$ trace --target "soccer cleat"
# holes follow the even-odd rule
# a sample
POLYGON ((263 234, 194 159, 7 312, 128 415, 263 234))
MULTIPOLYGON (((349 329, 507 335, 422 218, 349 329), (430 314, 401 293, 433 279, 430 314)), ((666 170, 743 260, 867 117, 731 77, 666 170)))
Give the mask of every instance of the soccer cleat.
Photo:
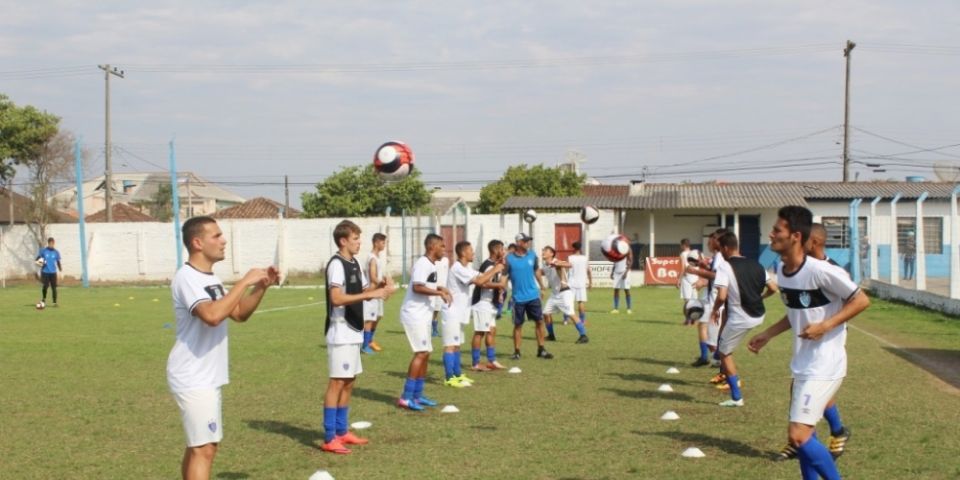
POLYGON ((323 451, 331 453, 340 454, 350 454, 351 450, 347 448, 336 438, 324 444, 320 447, 323 451))
POLYGON ((434 330, 432 333, 432 337, 439 337, 441 336, 439 332, 439 331, 434 330))
POLYGON ((346 434, 337 436, 334 441, 338 441, 344 445, 365 445, 369 443, 370 440, 356 436, 353 432, 348 431, 346 434))
MULTIPOLYGON (((715 388, 722 391, 729 391, 730 387, 728 383, 727 384, 725 379, 724 382, 716 385, 715 388)), ((743 384, 742 378, 737 380, 738 387, 742 388, 743 384)))
POLYGON ((486 363, 489 370, 496 370, 505 369, 506 367, 499 363, 499 362, 495 360, 491 362, 486 363))
POLYGON ((705 366, 710 364, 709 360, 702 358, 698 358, 693 362, 691 364, 692 367, 700 367, 705 366))
POLYGON ((364 347, 361 349, 361 353, 369 355, 375 355, 375 351, 369 346, 365 347, 364 347))
POLYGON ((589 338, 585 335, 581 335, 576 341, 575 343, 578 344, 585 344, 589 342, 589 338))
POLYGON ((555 341, 557 340, 554 334, 550 334, 545 337, 546 341, 555 341))
POLYGON ((632 314, 632 310, 631 309, 627 309, 626 312, 628 314, 632 314))
POLYGON ((850 430, 846 427, 843 428, 839 435, 831 435, 828 449, 835 460, 838 458, 844 453, 846 443, 849 439, 851 435, 850 430))
POLYGON ((775 458, 778 461, 782 461, 794 459, 797 457, 797 452, 795 447, 788 443, 778 452, 775 458))
POLYGON ((464 388, 468 386, 461 382, 458 377, 452 377, 444 381, 444 386, 455 388, 464 388))
POLYGON ((742 398, 738 400, 729 399, 719 403, 718 405, 724 407, 740 407, 744 406, 744 401, 742 398))
POLYGON ((419 404, 414 400, 410 399, 399 398, 397 401, 397 407, 403 408, 414 411, 423 411, 424 407, 419 404))
POLYGON ((538 352, 537 356, 538 358, 547 359, 554 359, 553 355, 544 349, 543 349, 538 352))
POLYGON ((513 360, 520 360, 521 358, 521 353, 518 351, 517 350, 510 358, 513 360))
POLYGON ((470 370, 480 372, 488 371, 492 369, 490 366, 482 364, 483 363, 479 363, 472 366, 470 370))
POLYGON ((726 375, 722 373, 719 373, 713 377, 709 380, 709 383, 714 384, 720 384, 724 382, 726 382, 726 375))
POLYGON ((569 324, 569 320, 565 318, 562 323, 564 324, 562 325, 567 325, 569 324))
POLYGON ((618 309, 614 309, 609 312, 611 314, 618 314, 620 313, 618 309))
POLYGON ((369 346, 372 350, 376 352, 380 352, 382 351, 382 347, 376 342, 372 340, 369 344, 369 346))
POLYGON ((420 396, 420 397, 413 400, 417 403, 422 406, 435 407, 439 404, 437 402, 424 396, 420 396))
POLYGON ((472 386, 474 382, 474 380, 461 373, 462 374, 457 377, 462 383, 467 383, 468 385, 466 386, 472 386))

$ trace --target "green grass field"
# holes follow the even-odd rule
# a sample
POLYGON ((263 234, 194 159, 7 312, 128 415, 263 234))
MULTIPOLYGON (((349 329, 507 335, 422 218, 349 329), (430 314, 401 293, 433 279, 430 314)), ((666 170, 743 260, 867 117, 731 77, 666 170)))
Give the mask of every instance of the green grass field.
MULTIPOLYGON (((326 385, 322 306, 323 290, 287 289, 269 291, 260 312, 247 323, 230 325, 231 384, 224 388, 225 439, 214 466, 214 479, 304 479, 323 468, 339 479, 419 478, 576 479, 665 478, 690 479, 774 479, 799 477, 796 462, 776 463, 769 458, 784 443, 788 402, 790 334, 779 336, 759 357, 742 350, 736 355, 744 381, 745 408, 730 410, 715 405, 726 397, 705 383, 713 371, 688 367, 696 352, 695 330, 680 325, 676 289, 634 289, 634 315, 610 315, 610 290, 591 291, 590 344, 574 345, 575 329, 558 325, 559 342, 547 346, 557 355, 553 361, 536 360, 531 326, 526 333, 523 361, 510 362, 509 322, 502 322, 498 340, 500 361, 524 369, 518 376, 500 372, 474 374, 477 385, 469 389, 444 389, 439 352, 432 358, 426 394, 460 408, 460 414, 400 411, 392 404, 402 386, 410 351, 397 318, 401 294, 392 298, 377 338, 386 351, 365 359, 352 404, 351 421, 369 420, 374 426, 363 433, 373 442, 348 456, 326 455, 316 448, 322 438, 322 393, 326 385), (706 459, 685 459, 679 453, 692 445, 705 451, 706 459), (673 422, 658 420, 665 410, 675 410, 682 418, 673 422), (661 383, 672 383, 675 393, 656 392, 661 383), (681 369, 679 376, 664 373, 672 365, 681 369)), ((177 478, 183 442, 178 410, 166 388, 165 365, 174 334, 170 294, 167 288, 63 288, 60 308, 34 311, 38 289, 26 286, 0 290, 3 308, 0 317, 0 478, 177 478)), ((960 394, 903 355, 856 329, 848 336, 849 374, 840 392, 840 411, 854 435, 839 463, 845 477, 866 479, 907 478, 943 479, 960 477, 960 394)), ((854 325, 921 352, 930 351, 956 360, 960 354, 960 320, 877 300, 854 325)), ((769 299, 767 324, 782 316, 782 305, 769 299)))

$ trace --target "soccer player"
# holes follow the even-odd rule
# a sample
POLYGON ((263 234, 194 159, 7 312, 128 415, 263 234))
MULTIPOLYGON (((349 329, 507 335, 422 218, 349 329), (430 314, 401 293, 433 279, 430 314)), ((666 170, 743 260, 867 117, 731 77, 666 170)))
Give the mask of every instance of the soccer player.
POLYGON ((804 247, 806 254, 811 256, 819 260, 825 261, 835 266, 840 267, 837 263, 826 255, 825 249, 825 245, 827 237, 827 233, 825 227, 820 223, 813 223, 810 230, 810 234, 804 247))
MULTIPOLYGON (((472 312, 474 324, 474 332, 472 340, 472 369, 476 371, 497 370, 505 367, 496 360, 495 345, 497 310, 495 302, 506 287, 507 279, 501 273, 497 273, 485 283, 474 288, 472 299, 472 312), (487 362, 485 366, 480 363, 481 353, 480 349, 481 343, 485 343, 487 362)), ((479 271, 485 273, 499 264, 503 264, 504 250, 503 242, 496 240, 491 240, 488 244, 488 259, 481 264, 479 271)))
POLYGON ((576 343, 580 344, 589 343, 585 328, 579 320, 574 315, 574 293, 568 285, 566 272, 570 267, 569 263, 557 259, 555 249, 549 245, 542 249, 543 267, 543 276, 546 278, 550 294, 543 312, 543 316, 548 334, 546 340, 551 341, 557 341, 554 333, 552 316, 554 311, 560 311, 564 318, 564 324, 568 317, 573 319, 574 324, 580 335, 576 343))
POLYGON ((717 294, 712 309, 712 321, 719 325, 722 306, 726 306, 727 318, 719 335, 718 348, 723 376, 726 383, 722 383, 717 387, 730 391, 731 399, 720 403, 723 407, 740 407, 744 405, 738 371, 732 355, 751 329, 763 323, 765 312, 763 300, 777 292, 776 285, 762 266, 757 261, 746 258, 740 254, 738 240, 734 232, 727 232, 718 238, 721 253, 726 261, 718 271, 714 282, 717 287, 717 294))
POLYGON ((686 320, 686 305, 688 301, 698 299, 699 295, 698 288, 700 277, 688 271, 687 267, 700 265, 699 264, 703 256, 697 250, 691 249, 689 239, 683 238, 681 241, 680 264, 684 266, 684 272, 678 280, 677 286, 680 291, 680 297, 682 301, 682 306, 681 310, 685 318, 685 324, 693 324, 686 320))
POLYGON ((176 324, 176 339, 169 355, 166 369, 168 385, 180 410, 186 438, 186 444, 181 467, 182 479, 209 479, 218 446, 223 437, 221 404, 222 398, 221 387, 229 382, 228 367, 228 317, 238 322, 244 322, 254 313, 268 287, 278 283, 279 277, 275 267, 251 269, 227 292, 219 278, 212 272, 214 263, 224 260, 226 240, 215 220, 205 216, 188 219, 182 227, 182 239, 189 253, 189 261, 176 272, 171 288, 176 324))
MULTIPOLYGON (((502 317, 502 313, 505 306, 508 313, 512 311, 514 300, 510 294, 512 286, 508 277, 507 279, 507 283, 505 288, 501 292, 501 296, 498 307, 496 319, 498 320, 502 317)), ((514 243, 510 243, 507 247, 506 256, 516 252, 517 245, 514 243)))
POLYGON ((406 292, 401 309, 400 318, 413 353, 401 397, 396 401, 399 407, 421 412, 425 406, 437 406, 436 402, 423 395, 424 382, 428 366, 430 353, 433 349, 431 339, 432 297, 440 297, 443 303, 449 304, 451 300, 450 292, 444 287, 438 285, 436 263, 444 257, 445 247, 442 237, 432 233, 427 235, 424 241, 425 255, 417 259, 412 268, 410 285, 406 292))
POLYGON ((568 283, 574 294, 574 300, 577 306, 579 320, 582 325, 586 326, 586 303, 588 299, 587 290, 592 289, 592 275, 587 257, 582 254, 582 244, 578 241, 571 244, 575 252, 569 256, 567 261, 570 265, 568 279, 568 283))
POLYGON ((327 347, 329 382, 326 391, 323 410, 324 442, 321 450, 337 454, 348 454, 352 452, 346 445, 366 445, 368 440, 357 436, 348 430, 349 405, 356 376, 362 372, 360 355, 361 345, 365 341, 364 302, 375 299, 384 300, 396 289, 388 279, 383 286, 369 282, 356 256, 360 250, 360 228, 353 222, 345 220, 337 225, 333 232, 334 241, 338 248, 338 253, 331 258, 325 269, 326 283, 326 313, 325 336, 327 347))
POLYGON ((836 394, 846 374, 847 363, 845 346, 846 329, 841 326, 869 306, 869 299, 843 271, 823 261, 807 256, 803 250, 812 224, 812 214, 807 208, 787 205, 778 211, 778 218, 770 234, 770 248, 782 257, 777 280, 787 312, 785 317, 751 339, 748 348, 757 354, 775 336, 792 329, 793 335, 793 355, 790 365, 793 377, 788 432, 789 443, 796 449, 803 478, 839 479, 840 475, 831 453, 816 437, 814 430, 828 403, 836 394))
MULTIPOLYGON (((721 228, 713 232, 708 238, 708 245, 713 255, 709 261, 703 260, 697 267, 691 266, 687 267, 685 271, 699 276, 707 281, 706 290, 706 299, 704 303, 708 308, 714 303, 716 292, 714 281, 717 271, 725 262, 719 249, 717 238, 728 231, 721 228)), ((705 314, 699 319, 698 331, 700 346, 700 355, 690 366, 697 367, 711 364, 709 357, 710 353, 715 353, 720 326, 714 325, 710 315, 705 314)), ((712 379, 712 383, 721 383, 722 379, 719 374, 712 379)))
MULTIPOLYGON (((436 283, 441 286, 446 286, 450 267, 450 262, 445 253, 440 259, 434 262, 437 276, 436 283)), ((444 302, 438 297, 433 297, 431 300, 433 310, 432 325, 432 337, 440 337, 439 324, 439 320, 444 302)))
POLYGON ((627 309, 626 314, 632 314, 630 287, 630 278, 629 280, 630 271, 633 261, 633 254, 631 249, 624 258, 614 263, 611 273, 611 279, 614 283, 613 287, 614 291, 613 303, 614 307, 610 313, 615 314, 619 314, 619 292, 622 288, 624 292, 627 309))
POLYGON ((457 260, 451 268, 448 279, 447 288, 451 297, 451 302, 443 307, 442 335, 444 348, 443 361, 445 369, 445 386, 460 388, 473 385, 473 380, 462 373, 460 349, 463 341, 463 327, 470 319, 470 285, 480 288, 503 270, 503 264, 499 263, 481 273, 471 267, 474 257, 474 250, 471 244, 466 241, 456 243, 455 250, 457 260))
POLYGON ((544 346, 545 335, 542 314, 542 307, 539 287, 542 283, 542 276, 536 254, 528 248, 533 237, 520 233, 515 236, 516 246, 516 251, 506 256, 507 273, 513 288, 512 294, 514 298, 513 313, 514 326, 513 337, 515 350, 512 359, 518 361, 521 357, 520 349, 522 337, 522 327, 526 319, 534 321, 538 350, 537 357, 545 359, 552 359, 553 355, 546 350, 544 346))
MULTIPOLYGON (((385 286, 388 275, 386 271, 386 254, 385 250, 387 238, 382 232, 373 234, 372 241, 373 247, 366 264, 369 281, 378 287, 385 286)), ((364 323, 363 344, 361 352, 367 354, 373 354, 383 349, 373 340, 378 323, 382 319, 384 311, 384 303, 382 299, 373 299, 364 302, 364 313, 365 319, 364 323)))
POLYGON ((52 298, 54 307, 58 307, 58 297, 57 290, 58 276, 62 274, 62 270, 61 257, 59 251, 55 247, 55 240, 52 236, 47 239, 47 246, 39 251, 35 259, 36 262, 41 265, 42 294, 41 305, 45 304, 47 296, 48 287, 52 289, 52 298))

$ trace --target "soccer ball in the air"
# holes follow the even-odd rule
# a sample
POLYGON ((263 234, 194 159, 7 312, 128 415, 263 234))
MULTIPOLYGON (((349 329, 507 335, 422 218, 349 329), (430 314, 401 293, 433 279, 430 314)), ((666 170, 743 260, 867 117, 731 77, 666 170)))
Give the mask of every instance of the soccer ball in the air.
POLYGON ((685 303, 684 312, 687 323, 692 323, 698 321, 704 315, 704 307, 702 301, 695 299, 690 299, 685 303))
POLYGON ((536 221, 537 217, 537 214, 535 210, 531 209, 524 212, 523 217, 524 221, 528 223, 532 223, 536 221))
POLYGON ((42 310, 45 308, 45 304, 42 300, 35 305, 35 306, 37 310, 42 310))
POLYGON ((588 224, 592 224, 598 221, 600 215, 599 211, 596 207, 588 205, 581 208, 580 217, 583 223, 588 224))
POLYGON ((399 180, 407 176, 413 171, 414 165, 414 155, 409 146, 402 142, 394 141, 390 141, 380 146, 377 150, 374 156, 374 168, 378 175, 385 180, 399 180))
POLYGON ((617 262, 625 258, 630 251, 630 243, 628 238, 621 234, 612 234, 601 242, 601 252, 607 259, 613 262, 617 262))

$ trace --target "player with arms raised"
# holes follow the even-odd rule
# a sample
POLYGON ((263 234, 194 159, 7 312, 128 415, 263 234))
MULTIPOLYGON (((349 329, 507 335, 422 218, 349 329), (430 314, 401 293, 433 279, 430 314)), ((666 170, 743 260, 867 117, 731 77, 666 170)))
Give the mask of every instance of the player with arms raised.
MULTIPOLYGON (((472 311, 474 326, 474 332, 472 340, 472 370, 476 371, 497 370, 505 367, 496 360, 495 345, 497 310, 496 302, 502 292, 506 288, 507 280, 501 273, 497 273, 485 283, 475 286, 472 297, 472 311), (486 346, 486 355, 488 363, 484 365, 480 363, 481 355, 480 347, 483 342, 486 346)), ((504 245, 502 241, 492 240, 487 244, 489 257, 481 265, 479 271, 484 274, 503 262, 504 252, 504 245)))

